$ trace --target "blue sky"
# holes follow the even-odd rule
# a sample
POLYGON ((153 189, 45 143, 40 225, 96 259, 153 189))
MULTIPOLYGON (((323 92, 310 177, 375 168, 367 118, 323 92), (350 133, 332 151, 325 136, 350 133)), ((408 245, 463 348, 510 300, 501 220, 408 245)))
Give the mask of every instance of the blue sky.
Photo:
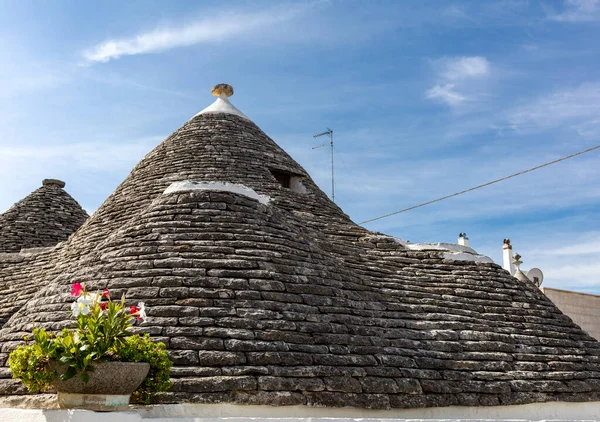
MULTIPOLYGON (((211 101, 210 87, 224 81, 237 90, 231 101, 304 166, 323 189, 330 193, 328 149, 312 150, 312 135, 329 127, 335 129, 337 170, 336 198, 339 205, 358 222, 442 196, 600 144, 600 78, 599 74, 600 0, 534 1, 397 1, 191 2, 144 1, 106 2, 0 2, 0 213, 38 187, 43 177, 65 179, 68 191, 91 213, 95 210, 145 154, 211 101)), ((459 232, 467 232, 474 248, 500 262, 502 239, 508 236, 525 261, 524 268, 539 267, 546 273, 546 286, 600 294, 600 152, 593 153, 459 197, 372 223, 366 227, 416 242, 435 241, 455 242, 459 232)))

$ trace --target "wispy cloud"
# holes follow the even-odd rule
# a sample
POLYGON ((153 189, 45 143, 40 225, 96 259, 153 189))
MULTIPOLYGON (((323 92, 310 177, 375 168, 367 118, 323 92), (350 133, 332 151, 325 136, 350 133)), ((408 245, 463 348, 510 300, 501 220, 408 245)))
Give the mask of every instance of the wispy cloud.
POLYGON ((442 73, 442 77, 448 80, 461 80, 473 78, 478 78, 487 76, 490 72, 490 63, 486 58, 479 56, 474 56, 472 57, 461 57, 450 59, 445 59, 440 62, 443 66, 442 73))
POLYGON ((426 98, 446 104, 450 106, 456 106, 466 101, 474 100, 474 94, 468 94, 471 90, 470 84, 474 81, 487 78, 491 72, 491 66, 489 62, 485 57, 479 56, 461 56, 463 57, 445 58, 441 59, 434 62, 434 67, 437 68, 437 77, 438 83, 424 93, 426 98))
POLYGON ((457 105, 467 100, 466 97, 455 90, 455 84, 448 83, 444 85, 436 85, 426 91, 426 98, 433 100, 439 101, 446 104, 453 106, 457 105))
POLYGON ((576 236, 580 239, 565 237, 562 242, 564 246, 542 250, 534 250, 533 252, 542 255, 563 256, 596 254, 600 254, 600 233, 596 232, 585 233, 585 238, 581 238, 581 236, 576 236))
POLYGON ((560 13, 552 14, 548 17, 552 20, 571 23, 600 21, 600 0, 565 0, 564 5, 564 10, 560 13))
POLYGON ((88 64, 97 63, 103 63, 126 56, 161 52, 175 48, 207 43, 215 43, 271 28, 273 25, 291 20, 316 3, 307 3, 305 4, 274 8, 257 12, 245 13, 238 13, 231 11, 226 13, 222 12, 217 15, 202 19, 182 27, 161 27, 126 38, 108 40, 83 51, 82 55, 88 64))
POLYGON ((531 240, 525 240, 519 248, 520 251, 526 251, 528 267, 540 267, 545 275, 544 286, 566 289, 575 289, 579 291, 592 291, 597 293, 600 286, 600 265, 598 258, 600 251, 600 233, 595 231, 585 233, 568 231, 546 234, 536 233, 531 240))
POLYGON ((559 128, 570 128, 575 130, 584 137, 595 136, 600 133, 600 83, 587 83, 574 88, 555 92, 532 101, 509 112, 508 121, 511 127, 520 131, 559 128))

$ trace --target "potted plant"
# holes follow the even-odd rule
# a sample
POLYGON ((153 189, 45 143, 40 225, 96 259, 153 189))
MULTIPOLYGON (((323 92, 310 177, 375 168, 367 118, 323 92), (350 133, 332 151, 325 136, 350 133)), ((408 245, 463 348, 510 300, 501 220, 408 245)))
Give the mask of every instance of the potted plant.
POLYGON ((73 329, 63 329, 58 335, 40 328, 33 329, 33 342, 26 338, 26 344, 18 347, 9 355, 9 365, 14 379, 19 377, 30 392, 46 391, 52 387, 57 390, 59 408, 84 408, 94 410, 122 410, 128 406, 132 393, 135 400, 149 403, 153 393, 171 388, 170 373, 171 364, 164 343, 153 342, 148 335, 131 335, 128 331, 135 321, 144 321, 146 317, 144 304, 140 302, 137 306, 126 307, 124 295, 120 301, 112 301, 108 290, 95 293, 88 292, 84 284, 75 282, 70 293, 78 298, 72 303, 71 311, 75 319, 73 329))

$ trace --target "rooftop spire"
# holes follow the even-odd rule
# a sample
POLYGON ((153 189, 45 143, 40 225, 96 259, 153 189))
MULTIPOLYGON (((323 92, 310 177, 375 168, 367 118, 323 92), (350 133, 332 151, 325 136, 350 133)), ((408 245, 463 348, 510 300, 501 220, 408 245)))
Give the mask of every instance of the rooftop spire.
POLYGON ((56 179, 45 179, 42 181, 42 185, 45 186, 51 186, 60 188, 64 188, 66 185, 67 184, 63 181, 56 179))
POLYGON ((514 275, 518 280, 523 281, 530 281, 526 274, 521 271, 520 266, 523 262, 522 260, 521 262, 521 257, 518 253, 514 255, 514 262, 513 262, 516 268, 514 275))
POLYGON ((211 91, 213 96, 217 97, 216 101, 208 107, 204 109, 193 117, 203 114, 212 113, 224 113, 233 114, 249 120, 251 120, 239 110, 227 99, 234 94, 234 88, 230 85, 221 83, 214 86, 211 91))
POLYGON ((224 97, 229 97, 233 95, 234 93, 233 87, 231 85, 220 83, 222 84, 218 84, 213 87, 211 92, 213 96, 217 97, 226 96, 224 97))

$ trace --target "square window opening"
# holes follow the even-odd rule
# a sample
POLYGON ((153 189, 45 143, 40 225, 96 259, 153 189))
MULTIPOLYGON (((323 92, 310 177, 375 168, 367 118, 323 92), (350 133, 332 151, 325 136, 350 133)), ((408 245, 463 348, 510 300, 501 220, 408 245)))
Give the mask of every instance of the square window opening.
POLYGON ((294 175, 294 174, 280 170, 273 169, 269 169, 274 178, 278 181, 280 185, 284 188, 292 190, 293 192, 302 193, 307 193, 306 189, 302 182, 304 178, 303 176, 294 175))

